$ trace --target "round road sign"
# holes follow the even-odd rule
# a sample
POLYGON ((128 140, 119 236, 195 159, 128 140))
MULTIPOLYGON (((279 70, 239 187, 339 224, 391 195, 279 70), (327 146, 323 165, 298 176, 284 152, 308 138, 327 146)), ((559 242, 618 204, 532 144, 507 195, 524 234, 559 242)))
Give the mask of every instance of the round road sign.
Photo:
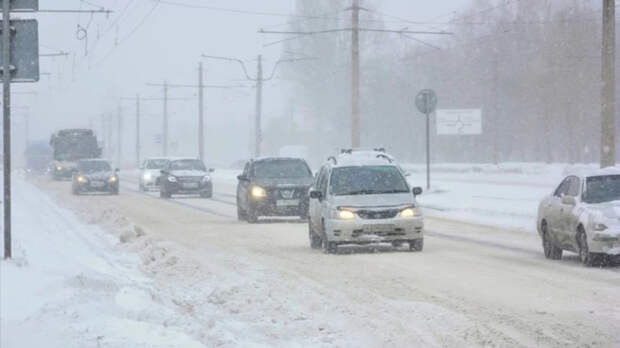
POLYGON ((416 99, 416 105, 419 111, 424 114, 427 115, 435 111, 437 104, 437 95, 433 90, 429 89, 424 89, 417 94, 416 99))

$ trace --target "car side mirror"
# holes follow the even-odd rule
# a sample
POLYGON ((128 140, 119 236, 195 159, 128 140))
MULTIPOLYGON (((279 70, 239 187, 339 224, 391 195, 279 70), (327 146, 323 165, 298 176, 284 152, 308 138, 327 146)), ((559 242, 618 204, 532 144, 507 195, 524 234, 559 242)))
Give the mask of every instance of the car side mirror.
POLYGON ((161 171, 160 169, 160 174, 165 175, 168 173, 167 170, 163 169, 161 171))
POLYGON ((119 168, 115 168, 115 170, 113 170, 117 173, 121 171, 120 170, 119 168))
POLYGON ((422 194, 423 191, 421 187, 414 187, 412 190, 412 192, 414 196, 418 196, 418 195, 422 194))
POLYGON ((574 206, 577 204, 576 199, 574 196, 566 195, 562 197, 562 204, 574 206))
POLYGON ((322 192, 317 190, 311 190, 309 194, 310 198, 312 199, 316 199, 321 200, 323 197, 322 192))
POLYGON ((240 181, 248 181, 248 177, 246 175, 242 174, 241 174, 237 176, 237 179, 240 181))
POLYGON ((216 170, 213 168, 208 168, 207 172, 208 171, 210 173, 214 172, 216 170))

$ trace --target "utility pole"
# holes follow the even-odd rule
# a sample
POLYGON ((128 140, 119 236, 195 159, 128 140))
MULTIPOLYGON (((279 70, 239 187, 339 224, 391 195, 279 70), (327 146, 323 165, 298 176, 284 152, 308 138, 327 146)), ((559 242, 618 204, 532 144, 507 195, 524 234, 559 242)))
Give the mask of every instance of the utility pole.
POLYGON ((167 81, 164 81, 163 86, 163 123, 162 146, 162 154, 164 157, 167 156, 168 138, 168 86, 167 81))
POLYGON ((305 58, 283 59, 276 61, 273 67, 271 74, 266 79, 263 75, 262 60, 262 55, 258 55, 257 72, 257 76, 254 78, 248 74, 245 64, 242 60, 234 58, 217 56, 205 55, 203 53, 202 57, 212 59, 239 63, 248 81, 256 82, 256 88, 255 121, 255 135, 254 154, 257 158, 261 154, 262 132, 262 89, 264 81, 272 80, 280 63, 313 60, 316 58, 305 58))
POLYGON ((199 61, 198 76, 198 115, 199 113, 198 122, 198 155, 200 160, 204 163, 204 98, 203 63, 199 61))
POLYGON ((135 128, 136 132, 135 139, 136 137, 136 145, 135 143, 136 151, 136 168, 140 168, 140 153, 141 149, 140 134, 141 133, 140 128, 140 96, 138 93, 136 96, 136 124, 135 128))
POLYGON ((3 64, 3 138, 3 167, 4 175, 3 180, 4 188, 3 192, 4 220, 4 258, 8 259, 12 257, 11 240, 11 145, 11 124, 10 126, 11 118, 11 101, 10 96, 11 90, 10 85, 12 76, 11 73, 11 59, 10 44, 11 40, 10 27, 10 0, 2 0, 3 9, 2 32, 3 42, 2 46, 3 64))
POLYGON ((615 0, 603 0, 603 26, 602 31, 603 35, 602 46, 602 64, 601 119, 601 144, 600 167, 602 168, 615 165, 615 66, 615 0))
POLYGON ((261 130, 262 126, 262 88, 263 82, 262 59, 262 55, 258 55, 257 66, 256 91, 255 118, 255 137, 254 156, 258 158, 261 154, 262 132, 261 130))
POLYGON ((121 168, 122 154, 122 149, 121 151, 122 145, 122 111, 120 103, 119 102, 117 113, 117 168, 121 168))
POLYGON ((360 11, 359 0, 354 0, 351 8, 352 12, 352 42, 351 46, 352 52, 352 73, 351 77, 352 95, 351 136, 351 143, 353 148, 360 147, 360 66, 359 43, 359 13, 360 11))

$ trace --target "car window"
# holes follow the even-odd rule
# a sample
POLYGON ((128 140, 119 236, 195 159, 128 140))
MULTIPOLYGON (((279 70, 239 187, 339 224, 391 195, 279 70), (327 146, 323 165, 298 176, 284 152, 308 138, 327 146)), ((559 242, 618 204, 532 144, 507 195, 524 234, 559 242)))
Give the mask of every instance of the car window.
POLYGON ((606 175, 604 176, 598 176, 588 177, 586 180, 586 186, 583 201, 587 203, 601 203, 615 201, 620 201, 620 175, 606 175))
POLYGON ((325 196, 327 192, 327 190, 328 172, 327 168, 324 168, 321 173, 319 181, 319 189, 321 193, 322 191, 323 196, 325 196))
POLYGON ((408 193, 409 191, 407 183, 399 169, 394 165, 384 166, 358 166, 342 167, 333 169, 330 182, 330 190, 332 194, 337 195, 383 194, 392 193, 408 193))
POLYGON ((171 161, 170 165, 170 169, 173 170, 195 170, 204 171, 206 170, 204 164, 199 160, 187 159, 189 160, 181 160, 171 161))
POLYGON ((554 193, 554 196, 559 197, 561 197, 567 194, 570 182, 570 177, 566 177, 558 187, 554 193))
POLYGON ((578 197, 580 194, 580 179, 574 176, 569 178, 568 190, 567 194, 574 197, 578 197))
POLYGON ((148 160, 145 167, 147 168, 145 169, 161 169, 165 167, 168 161, 163 159, 151 159, 153 160, 148 160))
POLYGON ((107 171, 111 171, 111 167, 110 164, 104 161, 84 161, 79 163, 79 170, 83 172, 88 172, 107 171))
POLYGON ((253 176, 257 178, 303 178, 312 177, 312 173, 304 160, 280 159, 273 159, 275 160, 270 160, 255 162, 253 168, 253 176))
POLYGON ((247 176, 249 171, 250 164, 251 163, 247 162, 246 163, 243 170, 242 175, 243 175, 247 176))

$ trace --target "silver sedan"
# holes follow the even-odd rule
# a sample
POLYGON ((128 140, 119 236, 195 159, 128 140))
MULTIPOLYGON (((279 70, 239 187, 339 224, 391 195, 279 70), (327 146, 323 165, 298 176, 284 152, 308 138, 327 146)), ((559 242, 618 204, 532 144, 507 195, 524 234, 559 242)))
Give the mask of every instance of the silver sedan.
POLYGON ((589 266, 599 262, 606 258, 620 260, 620 168, 609 168, 585 175, 569 175, 559 185, 552 194, 544 198, 539 205, 537 225, 542 241, 545 257, 549 259, 560 259, 564 250, 572 251, 578 253, 583 264, 589 266))

